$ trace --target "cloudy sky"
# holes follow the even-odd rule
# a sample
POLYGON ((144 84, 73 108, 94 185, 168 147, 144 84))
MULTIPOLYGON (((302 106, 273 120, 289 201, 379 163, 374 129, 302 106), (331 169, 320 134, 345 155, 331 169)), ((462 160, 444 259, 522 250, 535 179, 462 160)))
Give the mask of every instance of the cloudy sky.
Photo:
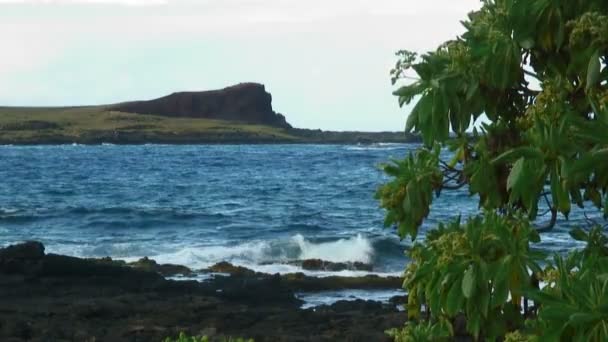
POLYGON ((216 89, 244 81, 261 82, 272 93, 274 110, 285 114, 289 122, 298 127, 332 130, 401 130, 408 110, 400 110, 392 94, 388 73, 395 60, 394 52, 402 48, 418 51, 426 51, 463 32, 460 22, 471 11, 481 6, 479 0, 56 0, 0 0, 0 105, 21 106, 100 104, 159 97, 175 91, 216 89))

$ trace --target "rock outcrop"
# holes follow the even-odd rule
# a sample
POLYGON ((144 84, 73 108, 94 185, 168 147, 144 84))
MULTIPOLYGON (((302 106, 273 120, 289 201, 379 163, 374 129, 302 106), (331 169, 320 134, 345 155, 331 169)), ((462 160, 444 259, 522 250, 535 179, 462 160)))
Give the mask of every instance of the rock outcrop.
POLYGON ((132 267, 144 270, 158 273, 166 277, 169 277, 179 275, 191 275, 192 271, 187 267, 181 265, 169 264, 159 264, 154 260, 144 257, 135 262, 127 264, 132 267))
POLYGON ((360 262, 333 262, 317 259, 307 259, 301 261, 301 267, 306 270, 317 271, 342 271, 346 270, 359 271, 367 271, 371 272, 373 269, 373 265, 360 262))
POLYGON ((157 99, 146 101, 127 102, 109 106, 110 110, 143 114, 151 114, 174 117, 182 117, 214 119, 264 125, 283 128, 291 128, 283 115, 275 112, 272 107, 272 95, 266 91, 264 85, 256 83, 242 83, 237 85, 218 90, 195 92, 179 92, 157 99))
MULTIPOLYGON (((176 336, 182 331, 192 335, 209 335, 214 340, 221 340, 221 336, 239 336, 254 338, 256 342, 274 341, 391 341, 384 333, 386 329, 403 325, 406 315, 396 309, 394 305, 367 301, 339 302, 333 305, 301 310, 302 301, 296 298, 294 291, 360 286, 343 280, 307 277, 303 275, 283 276, 256 273, 224 263, 217 267, 217 271, 234 272, 229 276, 217 276, 206 282, 165 280, 159 273, 158 264, 149 259, 140 261, 140 268, 107 258, 101 259, 84 259, 44 253, 44 245, 35 242, 0 249, 0 341, 160 341, 169 336, 176 336)), ((359 279, 364 282, 388 282, 374 286, 398 286, 395 280, 359 279)))

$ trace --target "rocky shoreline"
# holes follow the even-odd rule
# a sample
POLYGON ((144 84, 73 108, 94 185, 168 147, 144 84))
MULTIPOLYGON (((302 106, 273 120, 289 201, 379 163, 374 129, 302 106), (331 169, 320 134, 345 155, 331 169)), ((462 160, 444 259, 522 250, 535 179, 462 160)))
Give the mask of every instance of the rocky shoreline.
POLYGON ((247 144, 258 145, 281 144, 329 144, 344 145, 390 143, 415 143, 420 142, 419 137, 399 132, 339 132, 303 129, 294 129, 280 130, 284 135, 261 134, 254 132, 235 131, 231 132, 174 132, 131 130, 98 130, 82 132, 78 136, 68 135, 40 130, 32 137, 17 139, 5 136, 0 126, 0 145, 68 145, 72 144, 93 145, 109 144, 122 145, 162 144, 175 145, 233 145, 247 144))
MULTIPOLYGON (((225 263, 220 263, 206 270, 194 271, 179 265, 160 265, 149 258, 130 264, 110 259, 84 259, 45 253, 43 245, 37 242, 29 242, 0 249, 0 341, 157 341, 184 332, 195 335, 207 335, 211 337, 240 336, 262 341, 389 341, 384 330, 403 325, 406 315, 398 310, 396 304, 404 302, 405 298, 393 298, 390 304, 364 300, 344 301, 304 310, 295 292, 309 292, 346 289, 399 289, 402 279, 370 275, 363 277, 337 277, 315 278, 300 273, 284 275, 268 275, 225 263), (210 275, 207 281, 173 281, 162 276, 202 273, 210 275)), ((307 262, 309 267, 355 267, 355 265, 335 265, 313 260, 307 262)))

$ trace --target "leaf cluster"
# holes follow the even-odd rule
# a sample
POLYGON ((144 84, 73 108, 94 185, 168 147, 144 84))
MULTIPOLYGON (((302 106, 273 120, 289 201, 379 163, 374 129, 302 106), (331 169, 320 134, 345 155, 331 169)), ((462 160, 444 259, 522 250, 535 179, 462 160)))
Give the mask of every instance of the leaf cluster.
POLYGON ((376 198, 380 200, 381 207, 386 209, 387 213, 384 224, 388 227, 397 224, 400 237, 410 236, 415 237, 422 222, 428 216, 434 192, 441 189, 443 176, 438 167, 440 150, 436 147, 434 150, 422 149, 402 160, 396 160, 382 166, 383 171, 394 179, 380 187, 376 194, 376 198))
POLYGON ((467 330, 474 337, 496 338, 503 335, 505 330, 510 327, 516 327, 523 323, 523 315, 519 306, 523 291, 532 281, 529 270, 542 271, 538 263, 544 256, 538 252, 530 250, 529 241, 539 241, 539 235, 522 216, 506 217, 493 212, 488 212, 484 215, 469 219, 464 225, 457 219, 448 225, 440 224, 438 228, 429 232, 424 243, 417 243, 408 254, 414 259, 406 268, 404 286, 408 293, 408 315, 411 320, 420 320, 423 306, 435 316, 452 321, 458 314, 465 314, 467 318, 467 330))
POLYGON ((254 340, 252 339, 225 337, 218 339, 211 339, 206 336, 190 336, 183 332, 181 332, 178 337, 174 339, 169 337, 162 341, 165 342, 208 342, 212 341, 231 342, 254 342, 254 340))
POLYGON ((561 217, 567 221, 574 206, 594 209, 608 219, 608 2, 604 0, 484 0, 480 10, 471 13, 463 23, 466 32, 429 52, 420 54, 404 50, 398 53, 398 61, 391 73, 393 84, 401 84, 394 92, 400 106, 411 108, 405 131, 420 134, 425 145, 417 152, 383 167, 390 180, 375 194, 386 211, 385 225, 396 227, 401 237, 415 240, 436 196, 445 191, 467 187, 471 195, 478 196, 482 214, 465 222, 455 221, 428 232, 425 242, 416 244, 407 252, 412 260, 406 271, 404 285, 409 292, 408 313, 413 323, 401 330, 401 337, 443 330, 434 326, 463 313, 467 319, 467 328, 472 337, 518 341, 531 341, 548 334, 551 340, 608 340, 604 308, 607 241, 601 228, 572 230, 572 238, 586 243, 587 247, 566 257, 558 256, 547 262, 532 246, 541 239, 538 233, 552 229, 561 217), (537 280, 548 275, 564 279, 540 291, 537 280), (440 160, 438 151, 446 147, 455 153, 450 163, 440 160), (537 219, 550 212, 552 218, 546 227, 538 227, 537 219), (523 296, 534 298, 535 308, 527 310, 528 302, 523 296), (527 329, 522 323, 526 317, 531 319, 527 329), (426 321, 422 315, 423 308, 428 309, 426 321))
POLYGON ((451 131, 459 137, 467 137, 467 129, 484 113, 490 123, 481 125, 482 135, 461 142, 457 161, 462 164, 472 194, 479 194, 482 207, 510 210, 524 209, 534 220, 538 213, 538 199, 545 194, 545 186, 550 184, 551 204, 553 211, 569 216, 572 203, 581 206, 589 199, 595 207, 606 210, 608 181, 608 70, 608 4, 604 1, 497 0, 487 1, 463 23, 467 31, 455 40, 444 43, 436 50, 420 55, 403 50, 393 74, 400 75, 409 70, 418 75, 394 92, 402 106, 415 101, 407 120, 406 130, 420 133, 427 148, 447 142, 451 131))
POLYGON ((541 290, 530 290, 528 296, 541 304, 538 313, 538 319, 530 322, 527 333, 533 334, 549 341, 608 341, 608 237, 602 233, 603 227, 596 226, 587 233, 580 229, 574 230, 571 234, 578 240, 586 241, 586 247, 581 251, 574 251, 565 256, 555 255, 542 274, 542 279, 547 285, 541 290))

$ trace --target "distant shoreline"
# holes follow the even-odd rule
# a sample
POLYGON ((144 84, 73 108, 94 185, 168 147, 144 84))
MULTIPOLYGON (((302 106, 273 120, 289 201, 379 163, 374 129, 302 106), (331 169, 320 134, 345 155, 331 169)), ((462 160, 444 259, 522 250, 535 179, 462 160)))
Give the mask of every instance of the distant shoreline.
MULTIPOLYGON (((278 130, 264 127, 248 125, 229 127, 222 127, 222 131, 204 130, 193 131, 185 130, 167 132, 162 130, 131 129, 123 130, 88 130, 74 131, 42 128, 38 129, 7 130, 0 125, 0 145, 69 145, 73 144, 90 145, 100 145, 104 144, 125 145, 161 144, 178 145, 274 145, 279 144, 362 145, 385 143, 413 143, 420 142, 419 137, 401 132, 343 132, 297 129, 278 130)), ((25 121, 26 125, 32 123, 25 121)), ((40 120, 35 123, 40 124, 40 120)))
POLYGON ((342 144, 346 145, 359 144, 420 142, 419 136, 402 132, 368 132, 346 131, 342 132, 278 127, 235 121, 218 120, 214 119, 174 117, 113 111, 100 107, 56 108, 18 108, 0 107, 0 145, 63 145, 70 144, 97 145, 108 143, 119 145, 140 144, 171 144, 175 145, 196 144, 342 144))

